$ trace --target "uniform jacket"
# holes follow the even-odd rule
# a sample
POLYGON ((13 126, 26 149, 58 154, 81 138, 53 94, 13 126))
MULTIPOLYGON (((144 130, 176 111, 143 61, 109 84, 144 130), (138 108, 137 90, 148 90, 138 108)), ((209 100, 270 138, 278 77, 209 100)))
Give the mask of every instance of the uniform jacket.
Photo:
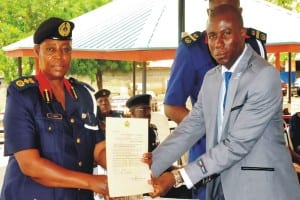
MULTIPOLYGON (((226 107, 224 112, 222 137, 220 142, 217 141, 217 121, 219 92, 222 81, 221 66, 216 67, 207 72, 195 106, 188 115, 167 139, 154 150, 153 157, 152 171, 156 176, 160 174, 206 133, 206 140, 207 152, 188 165, 184 168, 193 184, 206 177, 215 174, 220 174, 225 200, 264 200, 268 199, 277 200, 300 200, 300 187, 291 161, 291 157, 284 140, 282 130, 282 100, 281 85, 278 72, 255 52, 249 45, 232 76, 228 88, 226 107)), ((211 200, 212 182, 207 184, 206 199, 211 200)))
POLYGON ((94 161, 93 154, 95 144, 103 139, 102 134, 99 132, 95 115, 96 111, 96 107, 88 90, 84 85, 73 79, 69 81, 77 94, 73 96, 66 90, 66 110, 64 110, 54 97, 47 102, 39 90, 39 84, 34 77, 23 77, 13 82, 8 86, 6 107, 4 118, 5 142, 5 155, 10 157, 7 167, 0 198, 2 200, 52 200, 56 199, 73 200, 90 200, 94 199, 92 191, 66 188, 56 188, 46 187, 37 183, 22 173, 16 160, 13 154, 22 150, 34 148, 39 150, 41 156, 65 168, 86 173, 92 174, 94 161))

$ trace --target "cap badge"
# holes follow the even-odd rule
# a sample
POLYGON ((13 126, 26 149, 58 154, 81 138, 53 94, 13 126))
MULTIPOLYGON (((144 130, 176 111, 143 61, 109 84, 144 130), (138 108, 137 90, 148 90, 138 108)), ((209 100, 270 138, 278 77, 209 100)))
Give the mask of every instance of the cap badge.
POLYGON ((68 22, 63 22, 58 28, 58 33, 63 37, 65 37, 69 35, 71 31, 71 24, 68 22))

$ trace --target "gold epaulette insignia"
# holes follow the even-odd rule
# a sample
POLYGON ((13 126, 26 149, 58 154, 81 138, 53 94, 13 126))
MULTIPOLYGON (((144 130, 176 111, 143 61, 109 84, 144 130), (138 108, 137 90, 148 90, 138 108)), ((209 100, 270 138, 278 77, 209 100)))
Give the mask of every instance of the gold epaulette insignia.
POLYGON ((22 77, 18 79, 13 82, 13 85, 19 90, 21 90, 29 88, 35 86, 37 86, 37 81, 32 77, 22 77))
POLYGON ((182 41, 186 44, 191 44, 198 41, 201 37, 201 32, 197 31, 191 34, 187 33, 188 32, 183 32, 182 35, 182 41))
POLYGON ((251 28, 247 28, 247 35, 249 38, 253 38, 257 39, 261 41, 265 44, 267 39, 267 34, 258 30, 251 28))
POLYGON ((35 84, 36 82, 33 78, 29 77, 28 78, 24 78, 17 80, 16 80, 15 84, 19 87, 24 87, 29 84, 35 84))

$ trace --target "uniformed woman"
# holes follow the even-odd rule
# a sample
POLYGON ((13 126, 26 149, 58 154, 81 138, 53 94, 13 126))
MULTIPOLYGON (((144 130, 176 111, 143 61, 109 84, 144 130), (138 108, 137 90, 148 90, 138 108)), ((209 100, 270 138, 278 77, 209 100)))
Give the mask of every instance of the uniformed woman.
POLYGON ((107 177, 103 175, 93 175, 93 163, 97 162, 105 167, 105 159, 103 135, 99 130, 95 115, 97 106, 93 104, 93 99, 87 86, 73 79, 66 79, 65 75, 69 70, 72 50, 71 41, 72 31, 74 27, 74 23, 58 18, 50 18, 39 26, 34 35, 34 50, 38 58, 39 70, 36 76, 20 78, 12 82, 8 88, 4 119, 5 139, 5 155, 9 157, 1 194, 0 200, 94 200, 94 192, 104 195, 108 195, 107 182, 107 177))

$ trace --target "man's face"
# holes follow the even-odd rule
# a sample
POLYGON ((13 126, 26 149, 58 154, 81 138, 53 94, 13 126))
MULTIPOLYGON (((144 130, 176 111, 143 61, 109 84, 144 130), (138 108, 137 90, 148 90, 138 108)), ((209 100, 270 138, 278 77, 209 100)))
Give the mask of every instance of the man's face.
POLYGON ((108 115, 111 110, 111 105, 109 100, 108 97, 99 97, 97 100, 97 104, 99 107, 102 114, 107 115, 108 115))
POLYGON ((207 10, 208 16, 212 10, 213 11, 216 7, 217 7, 221 5, 227 4, 225 5, 230 5, 236 8, 239 8, 242 13, 242 8, 240 8, 240 4, 239 0, 214 0, 209 3, 209 8, 207 10))
POLYGON ((71 45, 71 41, 67 40, 57 40, 47 39, 44 41, 39 45, 35 46, 35 50, 38 55, 39 59, 39 68, 48 79, 50 80, 63 78, 65 74, 66 74, 70 67, 72 49, 71 45))
POLYGON ((207 26, 208 45, 212 56, 219 64, 224 65, 229 69, 233 64, 242 52, 244 47, 244 29, 238 25, 237 20, 232 13, 228 13, 221 16, 214 17, 209 19, 207 26))

